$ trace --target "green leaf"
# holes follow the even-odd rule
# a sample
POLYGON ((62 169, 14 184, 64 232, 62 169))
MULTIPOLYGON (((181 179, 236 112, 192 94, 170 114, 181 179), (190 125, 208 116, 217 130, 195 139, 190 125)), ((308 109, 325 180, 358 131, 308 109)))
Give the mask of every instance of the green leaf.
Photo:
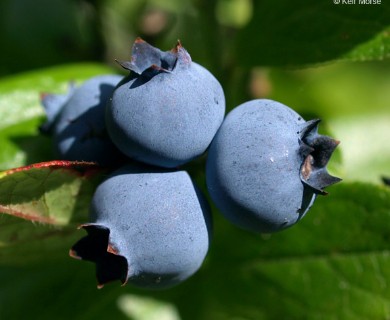
MULTIPOLYGON (((30 221, 5 214, 1 214, 0 235, 0 266, 24 267, 28 268, 30 265, 52 263, 54 262, 67 265, 66 260, 69 249, 78 239, 80 235, 76 230, 75 224, 60 227, 51 225, 34 223, 30 221)), ((86 221, 88 212, 79 211, 80 219, 86 221)), ((52 278, 52 275, 47 276, 52 278)))
POLYGON ((390 7, 388 2, 383 1, 379 4, 362 5, 356 0, 354 4, 346 4, 342 1, 336 5, 333 0, 321 1, 302 0, 292 1, 285 0, 276 2, 271 0, 254 2, 254 10, 252 19, 246 27, 239 31, 239 37, 236 49, 240 63, 249 66, 257 65, 280 66, 295 66, 316 63, 338 59, 373 60, 382 59, 390 57, 390 47, 389 24, 390 7))
MULTIPOLYGON (((0 270, 0 298, 2 302, 0 318, 20 318, 22 313, 16 305, 23 291, 25 309, 32 310, 29 319, 48 319, 59 310, 58 318, 90 319, 94 317, 107 318, 114 314, 121 316, 118 306, 124 311, 130 308, 141 308, 145 301, 142 297, 150 297, 176 306, 182 319, 191 320, 248 319, 388 319, 390 314, 390 262, 389 245, 390 233, 386 223, 390 218, 390 188, 360 183, 342 183, 329 188, 329 196, 318 198, 312 209, 300 223, 285 231, 270 235, 256 235, 237 229, 216 213, 214 226, 215 232, 210 252, 201 270, 186 282, 172 289, 156 292, 137 289, 130 286, 122 287, 117 283, 108 284, 101 290, 97 290, 93 264, 59 256, 59 252, 67 251, 71 238, 57 238, 56 259, 47 255, 39 264, 15 268, 9 268, 2 258, 0 270), (129 294, 140 298, 129 299, 129 294), (130 306, 122 305, 125 299, 130 306), (38 301, 33 297, 40 297, 38 301)), ((29 247, 32 243, 20 244, 14 247, 29 247)), ((80 231, 75 234, 81 238, 85 233, 80 231)))
POLYGON ((25 265, 45 261, 52 261, 65 256, 79 235, 76 231, 77 225, 88 221, 89 205, 96 186, 100 179, 99 172, 95 164, 81 162, 59 161, 51 161, 8 170, 0 173, 0 213, 2 217, 0 225, 0 261, 7 265, 25 265))
POLYGON ((118 295, 123 287, 107 288, 104 292, 97 290, 92 281, 86 284, 81 281, 94 273, 92 265, 79 266, 77 261, 69 260, 48 261, 43 264, 33 264, 24 268, 18 267, 0 267, 0 280, 2 284, 0 288, 0 298, 1 302, 0 315, 1 319, 38 319, 42 320, 57 319, 114 319, 123 320, 128 319, 117 305, 118 295))
POLYGON ((47 224, 58 225, 64 225, 68 224, 74 215, 75 211, 88 212, 89 202, 92 196, 94 188, 91 177, 91 169, 96 171, 96 165, 92 163, 82 162, 60 161, 52 161, 50 162, 45 162, 0 172, 0 212, 7 213, 16 217, 47 224), (81 168, 84 172, 80 171, 81 168))
POLYGON ((361 44, 356 46, 353 50, 345 54, 343 58, 354 61, 363 61, 376 59, 381 60, 389 57, 390 49, 390 28, 386 28, 385 30, 381 32, 376 35, 370 40, 361 44))
POLYGON ((258 235, 239 230, 227 223, 216 214, 215 233, 209 257, 201 271, 186 283, 170 292, 155 294, 157 298, 170 298, 176 302, 183 319, 379 319, 387 319, 390 314, 390 263, 389 244, 390 234, 387 222, 390 218, 390 188, 382 187, 369 184, 341 183, 330 188, 328 196, 318 198, 312 209, 301 222, 289 229, 272 235, 258 235), (186 292, 191 292, 191 302, 184 298, 186 292), (197 305, 196 310, 190 306, 197 305))

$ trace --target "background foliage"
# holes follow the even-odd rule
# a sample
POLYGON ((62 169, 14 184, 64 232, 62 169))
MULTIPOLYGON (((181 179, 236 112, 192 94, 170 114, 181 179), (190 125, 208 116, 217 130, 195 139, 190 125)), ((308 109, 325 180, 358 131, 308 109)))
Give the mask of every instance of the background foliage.
MULTIPOLYGON (((384 1, 379 5, 337 4, 330 0, 261 0, 183 0, 115 0, 3 0, 0 4, 0 137, 0 208, 2 212, 0 221, 0 319, 102 319, 110 317, 123 319, 390 319, 390 188, 382 183, 381 178, 390 176, 390 13, 390 5, 384 1), (178 287, 162 292, 149 292, 113 283, 97 291, 93 265, 70 259, 67 251, 84 233, 75 227, 88 219, 88 203, 98 178, 90 179, 60 167, 28 168, 15 172, 10 169, 53 159, 49 138, 40 135, 37 128, 45 120, 39 97, 42 92, 65 92, 70 80, 80 82, 96 74, 122 72, 113 59, 128 60, 132 43, 137 35, 164 50, 170 49, 179 38, 194 60, 207 67, 218 79, 225 89, 228 110, 249 99, 267 97, 289 105, 307 118, 321 117, 323 131, 339 139, 341 143, 330 165, 331 171, 345 180, 339 185, 329 188, 330 195, 319 199, 304 220, 292 228, 273 235, 258 235, 239 230, 227 222, 214 210, 214 240, 202 269, 193 277, 178 287), (12 213, 19 210, 54 220, 22 219, 12 213)), ((201 186, 205 188, 203 158, 186 167, 201 186)))

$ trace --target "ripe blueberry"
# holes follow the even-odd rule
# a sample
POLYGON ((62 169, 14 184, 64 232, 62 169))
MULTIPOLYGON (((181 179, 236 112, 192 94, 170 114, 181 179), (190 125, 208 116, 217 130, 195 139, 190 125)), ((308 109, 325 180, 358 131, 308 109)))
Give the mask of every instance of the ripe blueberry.
POLYGON ((146 170, 139 167, 128 165, 115 172, 96 189, 91 206, 91 218, 92 222, 82 225, 88 235, 73 246, 70 252, 71 256, 96 263, 96 271, 99 288, 109 281, 119 280, 124 284, 128 283, 145 288, 166 288, 177 284, 188 278, 199 269, 207 253, 211 234, 211 219, 207 202, 185 171, 169 172, 158 170, 146 170))
POLYGON ((51 134, 53 130, 53 127, 56 121, 57 117, 61 111, 61 110, 66 103, 73 94, 75 90, 75 86, 73 82, 71 82, 67 92, 63 94, 53 94, 45 93, 41 95, 41 103, 44 108, 46 115, 46 122, 39 127, 40 131, 45 134, 51 134))
POLYGON ((107 129, 113 141, 124 154, 139 161, 159 166, 171 168, 185 163, 199 156, 207 149, 223 120, 225 109, 225 100, 223 91, 221 86, 211 73, 198 64, 192 61, 190 56, 180 43, 171 51, 163 52, 138 38, 133 45, 131 62, 119 62, 123 68, 131 71, 129 75, 118 85, 107 107, 106 116, 107 129))
POLYGON ((78 88, 72 87, 66 95, 44 95, 42 98, 42 103, 46 111, 48 121, 41 126, 41 131, 53 134, 54 149, 59 158, 69 160, 74 160, 95 161, 102 165, 109 165, 116 164, 122 157, 121 153, 110 140, 105 127, 105 106, 115 87, 123 77, 117 75, 102 75, 90 79, 85 82, 78 88))
POLYGON ((271 100, 251 100, 235 108, 228 114, 211 145, 209 150, 206 169, 207 185, 211 197, 224 216, 235 224, 243 228, 257 232, 274 232, 288 227, 299 221, 306 213, 313 203, 317 194, 325 194, 324 188, 341 179, 329 175, 326 169, 327 162, 339 142, 326 136, 318 134, 317 129, 319 120, 304 121, 301 116, 287 106, 271 100))

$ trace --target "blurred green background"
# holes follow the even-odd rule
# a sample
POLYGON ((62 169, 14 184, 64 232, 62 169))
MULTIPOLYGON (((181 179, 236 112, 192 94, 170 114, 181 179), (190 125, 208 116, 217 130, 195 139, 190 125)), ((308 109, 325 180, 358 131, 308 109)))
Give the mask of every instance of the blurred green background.
MULTIPOLYGON (((250 99, 257 98, 275 99, 293 108, 307 119, 318 117, 322 119, 321 131, 342 141, 329 166, 332 173, 343 178, 342 185, 329 188, 330 196, 318 199, 314 209, 298 226, 274 235, 252 235, 232 227, 215 212, 215 235, 210 254, 200 272, 184 284, 167 292, 153 293, 110 285, 99 291, 95 289, 93 266, 68 259, 67 248, 83 234, 74 230, 75 224, 63 229, 38 225, 5 215, 0 219, 0 319, 104 319, 111 317, 130 319, 390 319, 390 203, 389 188, 384 186, 381 179, 390 175, 390 5, 384 1, 379 5, 337 4, 329 0, 261 0, 160 0, 1 0, 0 5, 0 170, 52 159, 48 138, 39 136, 37 127, 45 118, 38 99, 41 92, 65 92, 69 80, 82 81, 96 74, 112 72, 125 74, 114 60, 129 60, 132 43, 139 36, 163 50, 170 50, 179 38, 195 61, 209 69, 223 85, 228 110, 250 99)), ((203 158, 189 168, 200 185, 204 188, 203 158)), ((86 213, 74 220, 83 221, 86 213)))
POLYGON ((322 0, 315 4, 304 0, 294 2, 282 1, 221 0, 217 1, 191 0, 170 0, 166 1, 150 0, 81 1, 77 0, 3 0, 0 4, 0 36, 2 43, 0 54, 0 77, 45 67, 69 63, 98 62, 113 68, 113 72, 122 72, 114 60, 129 60, 132 42, 138 35, 163 50, 170 50, 179 38, 194 60, 208 68, 219 80, 225 89, 228 110, 249 99, 266 97, 280 101, 290 106, 307 117, 322 117, 324 124, 342 143, 345 178, 361 179, 378 183, 381 175, 389 175, 387 164, 390 150, 386 141, 389 133, 390 62, 384 59, 389 57, 389 13, 388 4, 374 5, 336 5, 327 0, 322 0))

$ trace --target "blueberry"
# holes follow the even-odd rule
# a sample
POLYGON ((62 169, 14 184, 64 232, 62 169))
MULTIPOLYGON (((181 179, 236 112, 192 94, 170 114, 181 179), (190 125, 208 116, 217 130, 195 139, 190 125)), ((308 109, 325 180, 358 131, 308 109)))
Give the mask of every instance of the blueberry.
POLYGON ((129 75, 118 85, 107 108, 106 117, 107 129, 113 141, 124 154, 136 160, 155 165, 170 168, 183 164, 199 156, 207 149, 223 120, 225 109, 225 100, 222 87, 212 74, 200 65, 192 61, 190 56, 180 43, 171 51, 163 52, 138 38, 135 42, 132 49, 132 58, 130 62, 120 62, 123 68, 131 71, 129 75))
POLYGON ((79 88, 72 88, 68 94, 64 95, 52 95, 44 96, 42 102, 46 110, 48 119, 47 123, 42 126, 40 130, 52 132, 55 151, 59 158, 69 160, 74 160, 95 161, 102 165, 111 165, 117 163, 122 157, 121 153, 110 140, 105 127, 105 106, 115 87, 123 77, 116 75, 103 75, 94 77, 86 81, 79 88))
POLYGON ((88 235, 73 246, 70 252, 71 256, 96 263, 97 278, 99 287, 110 281, 119 280, 124 284, 129 283, 139 287, 156 289, 174 286, 194 274, 200 267, 208 250, 211 232, 211 219, 208 205, 204 197, 194 185, 188 174, 184 171, 170 172, 158 169, 146 170, 129 164, 115 172, 98 187, 93 197, 91 208, 91 222, 81 226, 87 231, 88 235))
POLYGON ((53 130, 53 127, 59 114, 66 103, 73 94, 75 89, 75 86, 73 82, 69 82, 69 87, 67 92, 63 94, 55 94, 45 93, 41 95, 41 103, 44 108, 46 115, 47 121, 39 127, 40 131, 45 134, 51 134, 53 130))
POLYGON ((318 134, 317 129, 319 120, 304 121, 301 116, 287 106, 271 100, 261 99, 247 102, 235 108, 228 114, 211 145, 209 150, 206 169, 207 185, 211 197, 224 216, 239 227, 257 232, 274 232, 288 227, 299 221, 307 212, 313 203, 317 195, 326 193, 323 189, 327 186, 339 181, 340 179, 329 175, 326 169, 327 162, 339 142, 326 136, 318 134))

